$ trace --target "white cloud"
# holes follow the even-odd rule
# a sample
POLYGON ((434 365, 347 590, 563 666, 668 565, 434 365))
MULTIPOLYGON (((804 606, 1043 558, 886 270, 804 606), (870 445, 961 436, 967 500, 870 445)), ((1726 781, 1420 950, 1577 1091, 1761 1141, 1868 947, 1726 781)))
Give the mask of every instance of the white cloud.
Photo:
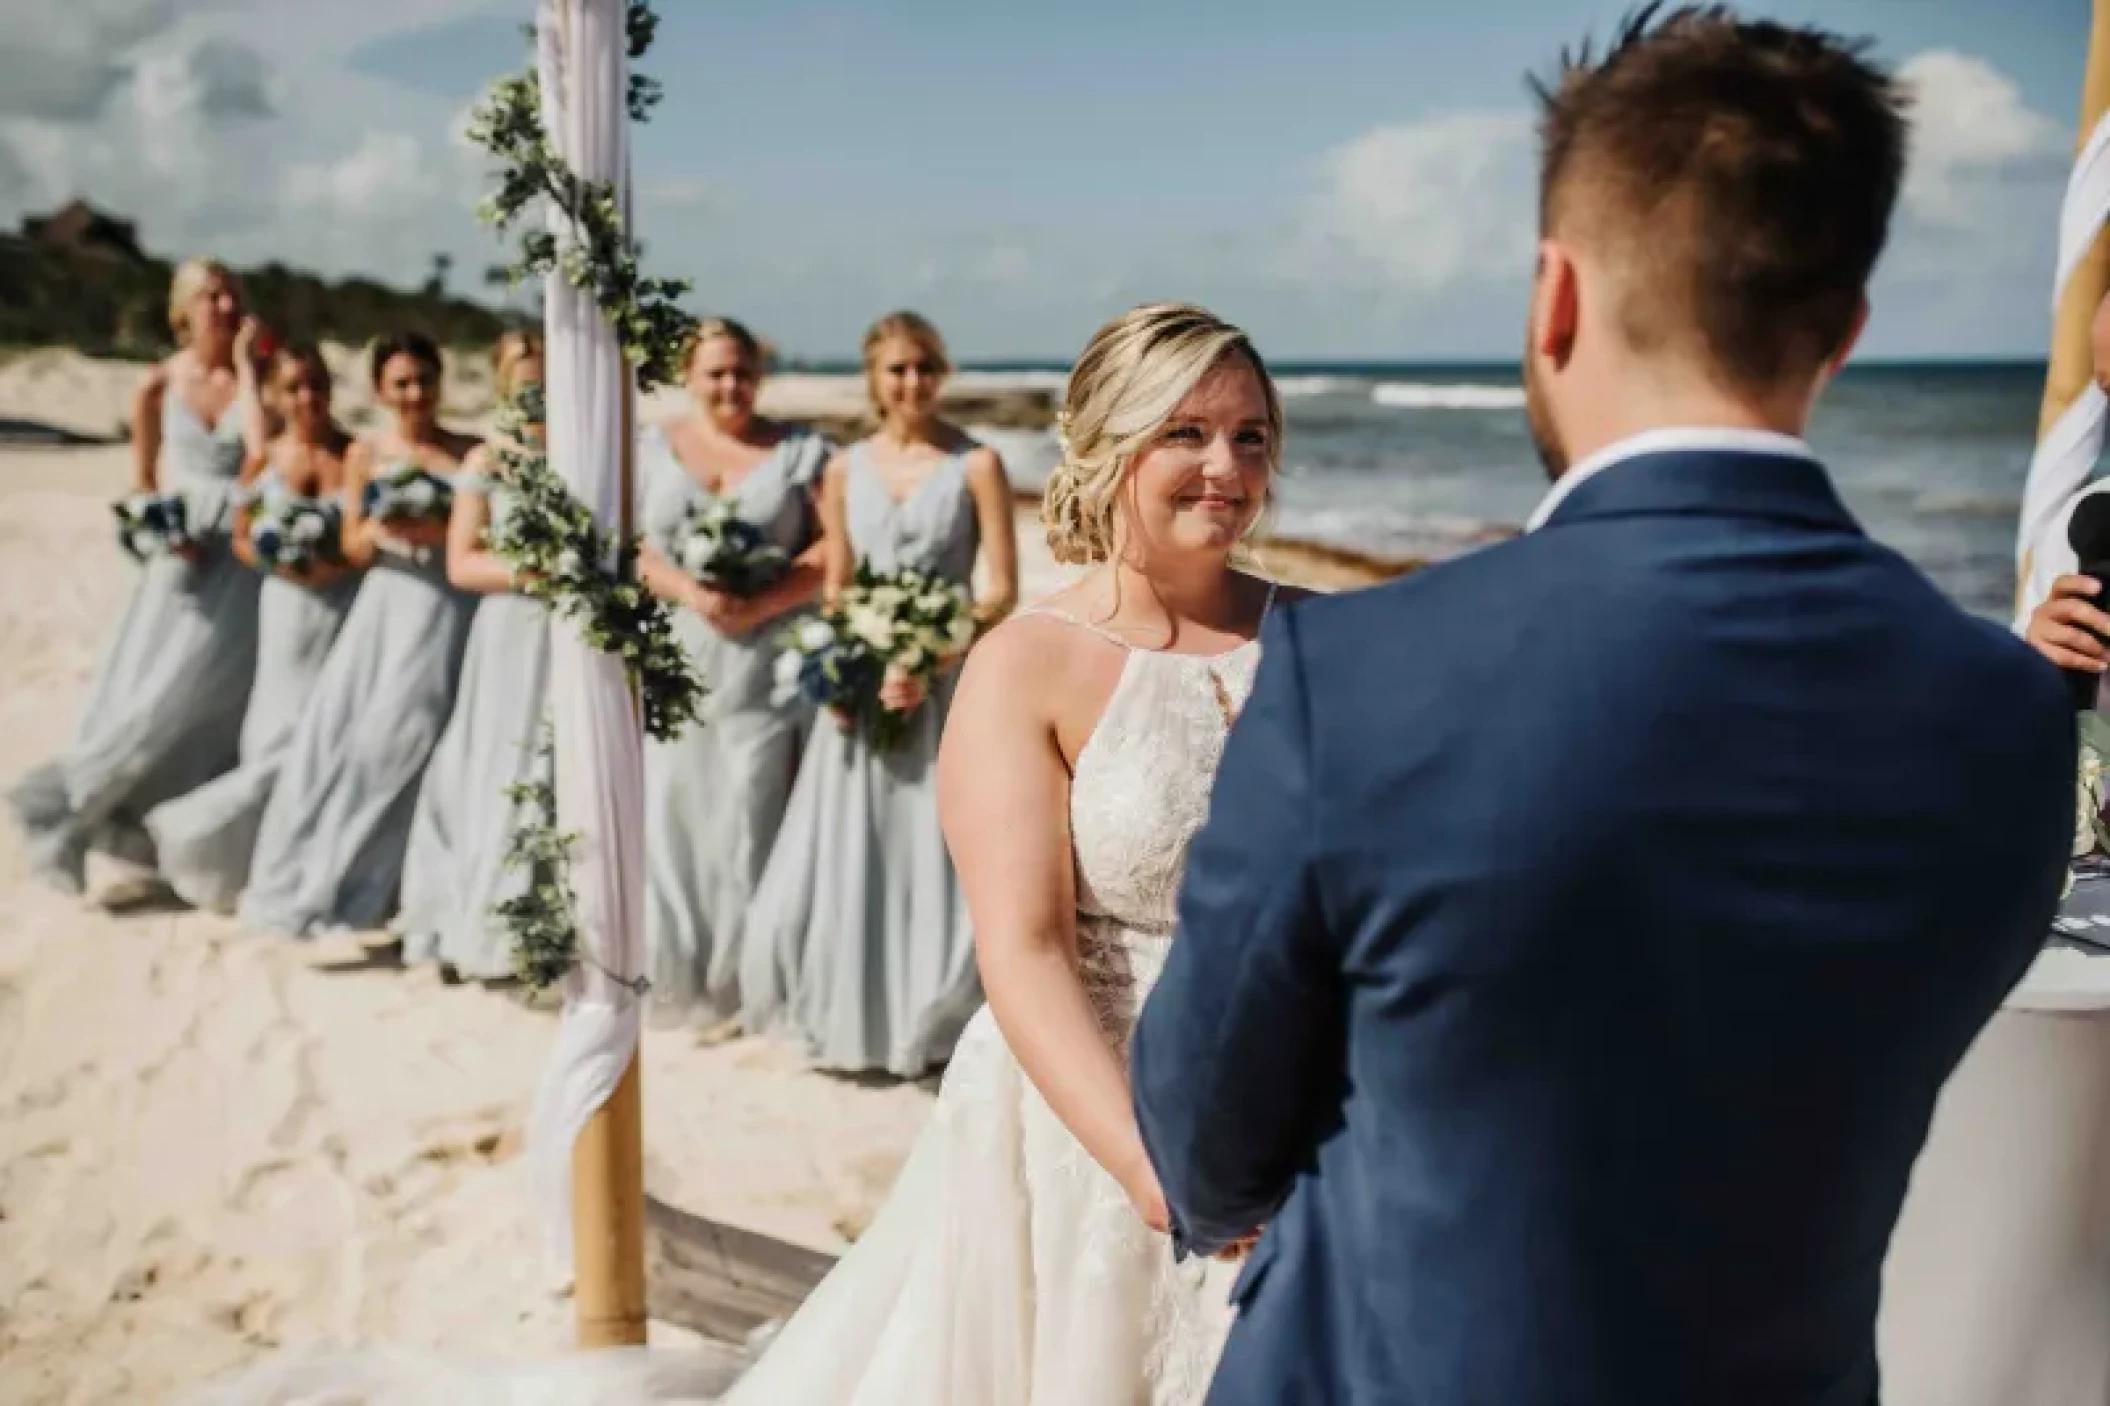
POLYGON ((130 71, 124 57, 130 49, 172 28, 178 15, 175 0, 66 0, 10 25, 6 44, 0 47, 0 114, 31 117, 54 122, 92 121, 107 99, 125 83, 130 71))
POLYGON ((1356 271, 1409 294, 1434 291, 1464 279, 1519 276, 1528 266, 1533 237, 1530 119, 1522 114, 1489 112, 1456 114, 1375 128, 1328 152, 1318 163, 1317 185, 1296 259, 1308 275, 1328 279, 1356 271))
POLYGON ((198 119, 211 121, 260 118, 274 115, 264 63, 254 50, 237 40, 207 37, 141 61, 136 71, 141 115, 152 123, 198 119))
POLYGON ((418 139, 403 132, 368 130, 351 150, 330 161, 295 164, 288 169, 283 183, 287 200, 294 207, 341 217, 355 217, 433 197, 438 183, 434 171, 425 164, 427 153, 418 139))
POLYGON ((1900 67, 1900 76, 1914 92, 1913 132, 1910 162, 1901 201, 1905 218, 1942 229, 1973 229, 2005 224, 2013 212, 2002 207, 2000 191, 2018 182, 2058 175, 2071 148, 2071 138, 2061 123, 2028 107, 2016 85, 2000 71, 1975 57, 1950 51, 1931 51, 1915 56, 1900 67))
MULTIPOLYGON (((361 273, 404 284, 422 277, 434 252, 448 252, 464 269, 492 262, 496 251, 471 216, 483 185, 480 160, 460 139, 461 114, 437 100, 350 70, 344 49, 308 45, 280 6, 256 5, 244 13, 229 0, 174 5, 145 0, 63 0, 36 33, 46 61, 101 46, 117 76, 88 104, 65 108, 0 98, 0 223, 80 197, 139 220, 147 247, 168 256, 208 251, 239 262, 279 260, 332 274, 361 273)), ((365 0, 361 23, 318 26, 346 43, 367 42, 378 32, 374 10, 390 10, 392 0, 365 0)), ((432 19, 424 9, 394 4, 396 26, 420 29, 432 19)), ((0 92, 19 58, 12 48, 0 62, 0 92)))
MULTIPOLYGON (((1521 111, 1450 114, 1375 128, 1328 151, 1316 162, 1301 233, 1280 265, 1304 289, 1303 304, 1314 318, 1325 308, 1342 336, 1412 337, 1431 321, 1487 325, 1485 311, 1528 286, 1536 197, 1531 121, 1521 111)), ((2059 203, 2072 137, 2060 122, 2031 106, 2010 76, 1973 55, 1937 50, 1911 57, 1898 70, 1916 97, 1910 158, 1888 253, 1878 274, 1872 343, 1879 352, 1921 352, 1930 346, 1982 351, 1995 339, 2003 350, 2035 344, 2046 298, 2059 203)))

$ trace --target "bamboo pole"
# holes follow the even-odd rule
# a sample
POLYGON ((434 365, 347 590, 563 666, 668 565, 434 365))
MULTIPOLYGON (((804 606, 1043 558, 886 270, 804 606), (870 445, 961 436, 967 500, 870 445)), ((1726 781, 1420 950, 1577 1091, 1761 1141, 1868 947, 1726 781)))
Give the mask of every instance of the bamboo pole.
MULTIPOLYGON (((2084 257, 2065 286, 2056 309, 2039 430, 2041 440, 2094 377, 2091 332, 2095 312, 2110 288, 2110 241, 2099 231, 2089 253, 2084 257)), ((2091 29, 2081 104, 2078 142, 2084 145, 2106 111, 2110 111, 2110 0, 2093 0, 2091 29)))
POLYGON ((574 1239, 576 1332, 580 1349, 643 1345, 646 1340, 646 1310, 641 1083, 639 1058, 634 1054, 614 1092, 583 1129, 574 1150, 574 1239))
MULTIPOLYGON (((590 1349, 645 1345, 647 1333, 641 1055, 635 1050, 611 1097, 584 1126, 573 1149, 573 1212, 575 1321, 579 1348, 590 1349)), ((634 468, 635 380, 626 363, 621 403, 618 522, 625 541, 631 532, 634 468)))

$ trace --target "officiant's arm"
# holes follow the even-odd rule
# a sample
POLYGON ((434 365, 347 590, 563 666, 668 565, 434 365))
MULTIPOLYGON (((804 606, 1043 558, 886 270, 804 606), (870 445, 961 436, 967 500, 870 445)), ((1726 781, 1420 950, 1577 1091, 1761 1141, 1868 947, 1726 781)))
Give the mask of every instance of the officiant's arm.
POLYGON ((1216 1253, 1262 1225, 1278 1210, 1337 1108, 1343 1061, 1338 964, 1315 890, 1316 811, 1310 759, 1310 730, 1293 610, 1276 614, 1266 628, 1259 677, 1228 744, 1213 792, 1211 817, 1189 848, 1176 941, 1135 1033, 1130 1065, 1142 1134, 1169 1202, 1177 1241, 1196 1253, 1216 1253))

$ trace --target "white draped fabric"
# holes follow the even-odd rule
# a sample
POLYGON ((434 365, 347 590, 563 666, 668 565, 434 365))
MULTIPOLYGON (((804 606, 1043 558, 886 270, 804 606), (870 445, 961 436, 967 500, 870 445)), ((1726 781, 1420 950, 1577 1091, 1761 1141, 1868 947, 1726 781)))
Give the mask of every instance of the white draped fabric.
MULTIPOLYGON (((612 1093, 638 1046, 642 1015, 637 994, 625 984, 646 970, 643 934, 643 761, 641 723, 626 672, 617 658, 585 646, 571 626, 553 620, 550 683, 559 827, 582 837, 571 868, 586 959, 569 980, 556 1045, 537 1095, 528 1132, 532 1171, 561 1263, 570 1264, 572 1148, 582 1128, 612 1093)), ((551 462, 574 494, 606 525, 619 523, 624 507, 622 464, 631 378, 615 336, 594 301, 557 274, 547 279, 547 440, 551 462)), ((627 44, 624 0, 541 0, 538 49, 543 123, 556 153, 584 180, 614 185, 628 208, 627 44)), ((551 212, 552 229, 562 241, 572 233, 561 212, 551 212)))

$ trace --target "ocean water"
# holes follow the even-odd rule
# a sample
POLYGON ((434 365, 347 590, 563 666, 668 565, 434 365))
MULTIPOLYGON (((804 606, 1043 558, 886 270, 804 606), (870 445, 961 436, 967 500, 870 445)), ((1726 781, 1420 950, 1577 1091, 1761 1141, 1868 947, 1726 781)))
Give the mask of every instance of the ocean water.
MULTIPOLYGON (((1491 527, 1520 525, 1547 487, 1525 428, 1522 393, 1515 367, 1402 365, 1278 366, 1286 416, 1285 467, 1274 530, 1388 556, 1442 557, 1473 549, 1491 527)), ((1942 364, 1849 366, 1821 402, 1810 433, 1849 506, 1872 535, 1902 551, 1966 608, 2003 619, 2013 607, 2015 523, 2045 374, 2040 364, 1942 364)), ((1020 484, 1042 482, 1056 455, 1052 435, 992 433, 1020 484)), ((1062 387, 1062 367, 1012 366, 966 373, 978 379, 1062 387)))

